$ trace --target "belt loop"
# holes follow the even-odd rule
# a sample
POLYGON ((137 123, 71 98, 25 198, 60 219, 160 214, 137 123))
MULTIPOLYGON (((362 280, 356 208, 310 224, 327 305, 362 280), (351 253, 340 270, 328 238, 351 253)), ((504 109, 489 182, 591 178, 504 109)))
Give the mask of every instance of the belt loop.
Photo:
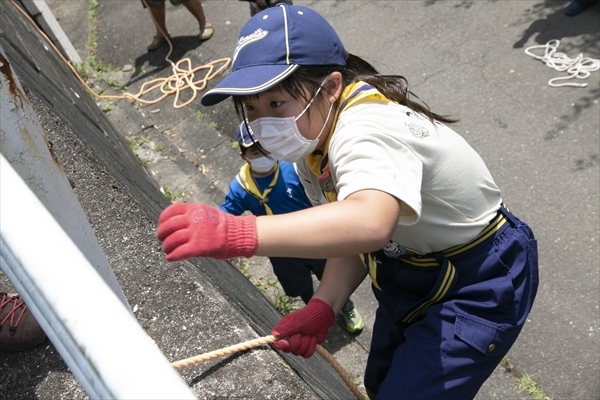
POLYGON ((511 222, 513 226, 517 227, 521 224, 519 220, 505 207, 504 203, 501 203, 499 211, 500 212, 511 222))
POLYGON ((420 300, 398 319, 397 324, 401 325, 406 324, 410 324, 419 313, 430 306, 439 302, 442 301, 453 288, 458 280, 458 272, 454 266, 444 254, 443 252, 437 252, 432 254, 440 265, 440 272, 436 283, 428 295, 420 300))

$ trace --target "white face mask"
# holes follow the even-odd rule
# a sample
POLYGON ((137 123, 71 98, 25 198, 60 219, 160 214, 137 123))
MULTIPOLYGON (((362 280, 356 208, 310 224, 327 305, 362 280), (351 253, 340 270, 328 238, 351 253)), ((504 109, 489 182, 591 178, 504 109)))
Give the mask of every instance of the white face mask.
POLYGON ((262 156, 252 159, 245 158, 247 162, 248 161, 252 170, 258 173, 264 173, 271 172, 275 166, 276 160, 270 157, 262 156))
POLYGON ((276 118, 278 117, 261 117, 249 123, 251 129, 263 148, 269 152, 271 156, 278 160, 282 160, 293 163, 298 161, 313 152, 318 144, 321 135, 328 121, 333 105, 331 104, 324 124, 316 138, 311 140, 306 138, 300 133, 297 125, 297 121, 308 109, 312 104, 325 82, 323 82, 313 97, 302 112, 296 117, 276 118))

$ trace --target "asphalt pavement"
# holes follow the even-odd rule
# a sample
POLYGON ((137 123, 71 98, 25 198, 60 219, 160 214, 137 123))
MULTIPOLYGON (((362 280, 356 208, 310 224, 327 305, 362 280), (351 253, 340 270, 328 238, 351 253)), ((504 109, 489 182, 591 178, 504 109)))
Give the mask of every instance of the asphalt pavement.
MULTIPOLYGON (((559 39, 559 50, 573 59, 579 55, 600 59, 600 7, 596 5, 576 17, 567 17, 562 13, 567 1, 320 1, 294 1, 315 8, 333 24, 349 52, 362 56, 383 73, 404 75, 413 91, 436 112, 461 118, 456 128, 479 152, 488 165, 510 210, 533 227, 540 249, 540 284, 537 299, 527 324, 507 358, 481 389, 477 399, 507 398, 600 399, 599 299, 600 295, 600 175, 600 71, 576 83, 588 83, 586 88, 548 86, 549 79, 566 75, 525 54, 526 48, 559 39), (538 397, 518 385, 524 376, 534 382, 538 397)), ((207 108, 200 105, 199 95, 183 94, 192 102, 184 108, 174 108, 171 98, 149 105, 131 101, 97 99, 110 122, 130 144, 138 140, 135 151, 156 183, 182 193, 185 200, 218 203, 241 162, 230 144, 237 120, 231 101, 207 108)), ((48 0, 52 12, 83 59, 93 58, 111 70, 89 75, 88 82, 115 94, 114 82, 133 94, 148 80, 171 75, 171 64, 165 60, 169 49, 166 45, 152 53, 145 52, 154 32, 150 17, 138 1, 99 0, 91 16, 88 1, 48 0)), ((167 25, 173 39, 172 61, 189 58, 194 66, 231 56, 239 31, 249 16, 247 3, 235 0, 204 0, 205 13, 216 29, 213 39, 200 43, 194 18, 182 7, 167 6, 167 25)), ((360 386, 376 305, 366 281, 353 297, 367 324, 363 334, 349 336, 338 325, 324 344, 360 386)), ((82 397, 68 371, 57 363, 54 383, 34 392, 38 398, 82 397)), ((212 386, 203 389, 205 371, 187 378, 198 397, 217 398, 225 396, 212 386)), ((247 265, 251 274, 269 276, 264 260, 255 259, 247 265)), ((124 280, 124 291, 140 301, 143 296, 137 282, 124 280)), ((128 262, 107 248, 108 258, 126 271, 128 262)), ((97 229, 101 243, 110 243, 110 229, 97 229)), ((262 398, 259 393, 233 391, 227 393, 262 398)), ((171 286, 185 285, 186 277, 177 275, 171 286)), ((225 378, 232 386, 239 385, 240 376, 225 378)), ((185 314, 190 304, 178 303, 178 312, 185 314)), ((152 320, 152 310, 144 310, 142 321, 152 320)), ((301 398, 292 390, 285 398, 301 398)), ((208 82, 208 88, 220 80, 218 76, 208 82)), ((282 384, 296 384, 291 377, 282 384)), ((167 349, 178 345, 162 342, 167 349)), ((43 378, 35 383, 43 387, 43 378)), ((151 219, 145 229, 152 229, 151 219)))

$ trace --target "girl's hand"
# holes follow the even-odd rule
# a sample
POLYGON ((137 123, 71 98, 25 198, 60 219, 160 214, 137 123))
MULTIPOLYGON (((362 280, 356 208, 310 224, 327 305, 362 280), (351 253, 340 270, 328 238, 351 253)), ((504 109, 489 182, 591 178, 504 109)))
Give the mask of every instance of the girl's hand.
POLYGON ((205 204, 176 203, 166 208, 161 214, 158 222, 157 237, 163 244, 163 248, 168 261, 177 261, 200 256, 218 259, 227 259, 235 257, 250 257, 254 254, 258 241, 255 216, 234 216, 205 204))
POLYGON ((316 345, 321 343, 325 340, 329 329, 335 323, 335 315, 333 310, 325 301, 318 299, 312 298, 305 307, 297 311, 293 312, 282 318, 273 330, 271 334, 279 339, 273 343, 273 348, 286 352, 290 352, 296 355, 300 355, 305 358, 311 357, 316 349, 316 345))

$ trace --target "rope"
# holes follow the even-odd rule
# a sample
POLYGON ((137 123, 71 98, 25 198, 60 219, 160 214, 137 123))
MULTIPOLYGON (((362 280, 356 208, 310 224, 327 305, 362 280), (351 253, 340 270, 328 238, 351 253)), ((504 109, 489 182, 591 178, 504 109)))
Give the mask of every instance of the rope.
MULTIPOLYGON (((67 65, 82 85, 95 97, 101 99, 121 99, 132 100, 147 104, 155 104, 170 95, 175 95, 173 105, 175 109, 184 107, 191 103, 197 95, 197 92, 202 90, 207 86, 207 82, 227 68, 231 62, 231 58, 221 58, 195 68, 191 67, 191 62, 189 58, 182 59, 175 64, 169 57, 173 51, 173 47, 168 35, 164 36, 169 45, 170 49, 165 59, 171 64, 173 75, 166 78, 158 78, 143 83, 137 94, 127 93, 120 95, 100 95, 95 93, 79 75, 77 71, 61 53, 44 32, 39 29, 37 25, 26 12, 17 5, 14 0, 10 0, 13 5, 35 28, 46 40, 55 51, 63 62, 67 65), (178 104, 180 92, 188 88, 192 90, 193 94, 189 100, 181 104, 178 104), (145 100, 141 97, 158 88, 161 93, 160 97, 153 100, 145 100), (203 78, 195 80, 195 76, 197 72, 206 69, 208 70, 203 78), (181 68, 180 65, 186 63, 188 68, 181 68), (223 64, 217 68, 215 67, 220 64, 223 64)), ((151 15, 155 24, 157 23, 151 15)))
POLYGON ((544 45, 538 45, 529 47, 524 50, 526 54, 544 62, 549 67, 561 72, 566 71, 569 75, 565 77, 559 77, 553 78, 548 81, 549 86, 554 87, 568 86, 585 88, 588 83, 576 83, 572 82, 562 83, 554 83, 560 80, 566 80, 574 78, 581 79, 585 79, 590 76, 592 71, 596 71, 600 69, 600 60, 587 57, 583 57, 581 53, 574 59, 569 58, 566 54, 557 52, 560 41, 555 39, 549 41, 544 45), (541 56, 529 51, 533 49, 544 49, 545 53, 541 56))
POLYGON ((171 364, 174 368, 178 369, 206 361, 215 358, 245 350, 265 344, 273 342, 276 340, 274 336, 270 335, 264 337, 244 342, 217 350, 189 358, 174 362, 171 364))
MULTIPOLYGON (((134 100, 147 104, 153 104, 158 102, 170 95, 175 94, 173 108, 181 108, 192 102, 197 95, 197 91, 202 90, 206 87, 207 81, 213 78, 229 66, 231 58, 222 58, 192 69, 190 58, 185 58, 175 64, 169 58, 174 48, 167 34, 161 31, 169 45, 170 49, 165 59, 170 62, 174 73, 169 77, 156 79, 143 83, 138 94, 125 93, 121 96, 99 95, 95 93, 79 75, 73 66, 61 53, 43 31, 38 28, 36 23, 12 0, 10 1, 24 17, 32 24, 59 56, 64 63, 69 67, 76 77, 89 92, 98 98, 111 99, 123 99, 134 100), (188 88, 192 89, 193 95, 191 99, 181 105, 177 104, 179 97, 180 91, 188 88), (159 98, 151 101, 140 99, 143 95, 159 88, 162 94, 159 98), (203 69, 209 69, 203 80, 194 80, 195 73, 203 69), (181 63, 187 63, 187 69, 179 68, 181 63), (224 64, 215 71, 215 65, 222 63, 224 64), (202 86, 196 86, 198 82, 202 82, 202 86)), ((277 339, 270 335, 189 358, 174 362, 170 365, 177 369, 203 362, 215 358, 242 351, 265 344, 272 343, 277 339)), ((327 360, 340 376, 358 400, 364 400, 364 397, 337 361, 321 346, 317 344, 316 351, 327 360)), ((152 19, 156 22, 151 14, 152 19)))
MULTIPOLYGON (((174 362, 170 365, 177 369, 203 362, 211 359, 245 350, 265 344, 271 343, 276 340, 275 336, 271 335, 255 339, 206 353, 193 357, 174 362)), ((340 376, 345 383, 355 396, 357 400, 364 400, 364 397, 338 362, 334 359, 332 355, 320 345, 316 345, 316 350, 321 356, 327 360, 340 376)))
POLYGON ((329 363, 338 373, 344 382, 354 395, 357 400, 365 400, 363 395, 349 377, 338 362, 334 359, 332 355, 320 345, 317 345, 316 349, 319 354, 326 359, 329 363))

